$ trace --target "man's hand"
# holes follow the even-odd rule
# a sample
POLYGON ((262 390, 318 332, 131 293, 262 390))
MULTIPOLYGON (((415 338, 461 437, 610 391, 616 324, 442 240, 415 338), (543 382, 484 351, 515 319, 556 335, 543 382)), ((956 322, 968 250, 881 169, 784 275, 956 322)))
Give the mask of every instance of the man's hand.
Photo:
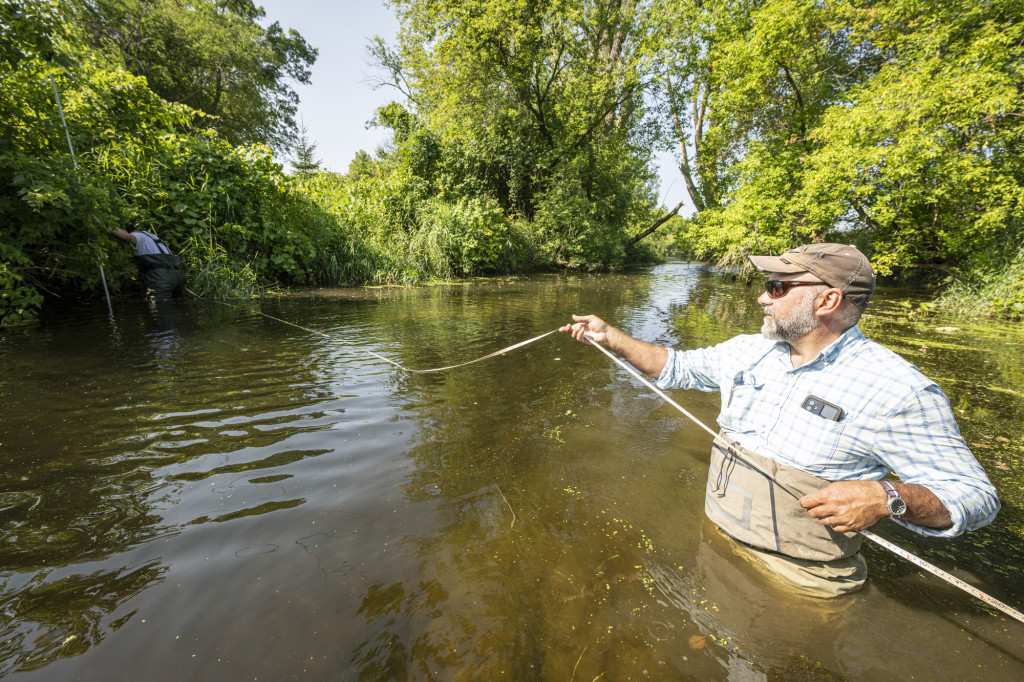
POLYGON ((621 355, 624 359, 645 374, 653 378, 659 378, 668 357, 667 349, 635 339, 618 329, 609 325, 594 315, 573 315, 574 324, 562 326, 559 331, 571 334, 577 341, 602 345, 621 355))
POLYGON ((608 333, 609 325, 599 318, 592 315, 571 315, 576 324, 562 326, 559 331, 571 334, 576 340, 586 344, 592 342, 607 346, 608 344, 608 333))
POLYGON ((888 515, 886 504, 887 496, 878 481, 837 481, 816 492, 801 498, 799 503, 810 515, 838 532, 860 531, 874 524, 881 518, 888 515))
MULTIPOLYGON (((888 514, 886 493, 878 481, 836 481, 821 490, 801 498, 798 503, 823 524, 839 532, 855 532, 867 528, 888 514)), ((924 486, 913 484, 893 483, 907 505, 907 510, 901 520, 936 529, 947 529, 953 525, 949 512, 936 495, 924 486)))

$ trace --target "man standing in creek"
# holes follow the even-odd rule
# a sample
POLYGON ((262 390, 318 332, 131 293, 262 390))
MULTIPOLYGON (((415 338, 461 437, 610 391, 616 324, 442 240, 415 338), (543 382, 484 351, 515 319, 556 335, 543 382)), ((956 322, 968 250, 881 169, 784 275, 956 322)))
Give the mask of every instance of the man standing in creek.
POLYGON ((113 228, 110 233, 134 247, 134 259, 146 288, 146 297, 159 301, 180 297, 184 294, 185 276, 181 266, 181 258, 172 252, 157 235, 130 226, 126 229, 113 228))
POLYGON ((864 336, 857 324, 874 289, 875 279, 868 259, 853 246, 821 243, 801 246, 779 256, 750 256, 752 265, 770 276, 758 301, 765 308, 761 334, 741 335, 713 347, 678 351, 639 341, 592 315, 573 316, 575 323, 560 328, 581 342, 605 345, 664 388, 689 388, 721 392, 720 431, 712 446, 704 512, 720 530, 737 542, 741 552, 804 595, 834 597, 861 589, 868 571, 859 549, 863 538, 857 533, 886 516, 922 535, 952 537, 985 526, 995 518, 1000 506, 994 487, 960 435, 948 400, 939 387, 904 359, 864 336), (893 472, 900 480, 885 480, 893 472))

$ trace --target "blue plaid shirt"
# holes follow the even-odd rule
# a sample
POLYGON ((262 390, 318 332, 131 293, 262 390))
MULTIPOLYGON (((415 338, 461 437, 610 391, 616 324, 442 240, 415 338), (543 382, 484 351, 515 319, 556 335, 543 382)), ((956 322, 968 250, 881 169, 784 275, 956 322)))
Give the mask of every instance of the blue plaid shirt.
POLYGON ((962 438, 947 398, 938 386, 901 357, 868 338, 855 325, 806 364, 793 369, 788 345, 756 335, 741 335, 716 346, 681 352, 672 350, 657 383, 662 388, 689 388, 721 392, 722 408, 717 421, 727 436, 748 449, 827 480, 881 480, 893 470, 903 482, 925 486, 943 502, 952 517, 953 527, 939 531, 903 521, 897 522, 927 536, 953 536, 990 524, 1001 507, 994 488, 962 438), (826 419, 801 408, 808 395, 842 407, 844 413, 838 422, 826 419))

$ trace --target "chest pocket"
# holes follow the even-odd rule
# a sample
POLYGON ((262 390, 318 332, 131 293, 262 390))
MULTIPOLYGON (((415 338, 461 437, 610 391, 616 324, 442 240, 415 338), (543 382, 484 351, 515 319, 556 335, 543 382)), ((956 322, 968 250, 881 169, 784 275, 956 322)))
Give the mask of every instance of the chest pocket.
POLYGON ((823 471, 836 455, 847 424, 843 421, 838 422, 820 417, 802 408, 798 402, 791 402, 785 406, 775 427, 769 437, 769 441, 775 444, 778 450, 786 454, 792 461, 800 463, 802 468, 812 473, 823 471))
POLYGON ((757 382, 755 377, 750 371, 744 370, 737 373, 734 378, 733 384, 728 391, 720 420, 721 424, 734 432, 744 430, 753 423, 752 416, 756 412, 764 409, 765 405, 761 395, 761 386, 757 382))

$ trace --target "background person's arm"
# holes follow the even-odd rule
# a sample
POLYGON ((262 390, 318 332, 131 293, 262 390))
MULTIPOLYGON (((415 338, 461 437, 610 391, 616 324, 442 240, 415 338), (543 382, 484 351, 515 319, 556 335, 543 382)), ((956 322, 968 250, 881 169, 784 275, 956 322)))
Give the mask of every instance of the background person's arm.
POLYGON ((133 246, 137 245, 136 237, 132 234, 122 229, 118 228, 115 228, 110 230, 113 235, 129 243, 133 246))

